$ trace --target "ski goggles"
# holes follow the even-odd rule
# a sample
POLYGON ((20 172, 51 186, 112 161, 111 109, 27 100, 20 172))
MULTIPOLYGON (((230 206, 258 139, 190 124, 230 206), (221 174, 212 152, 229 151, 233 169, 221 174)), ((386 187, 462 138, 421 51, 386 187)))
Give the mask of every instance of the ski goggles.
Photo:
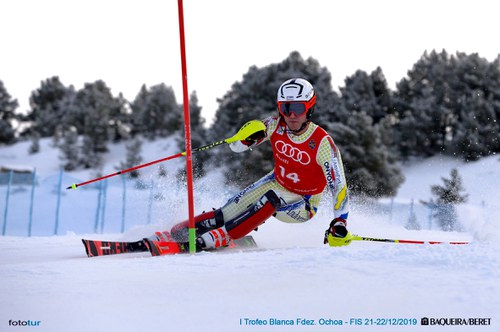
POLYGON ((280 113, 284 116, 288 117, 293 113, 297 117, 301 116, 307 112, 313 105, 314 107, 315 99, 315 95, 312 99, 306 102, 299 101, 287 102, 278 102, 278 109, 280 113))

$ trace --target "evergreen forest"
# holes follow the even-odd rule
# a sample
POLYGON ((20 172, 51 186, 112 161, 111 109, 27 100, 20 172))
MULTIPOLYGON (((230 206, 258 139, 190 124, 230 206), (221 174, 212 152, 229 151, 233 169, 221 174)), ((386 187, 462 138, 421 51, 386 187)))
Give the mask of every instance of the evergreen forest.
MULTIPOLYGON (((347 77, 337 93, 331 86, 331 73, 314 58, 305 59, 297 52, 293 52, 281 62, 261 67, 252 66, 219 100, 213 123, 207 126, 195 91, 190 94, 190 111, 193 148, 229 137, 246 121, 276 115, 276 91, 282 82, 293 77, 303 77, 315 86, 318 103, 312 120, 327 130, 334 139, 342 154, 351 194, 372 197, 392 197, 404 180, 399 167, 409 159, 422 158, 438 155, 450 156, 471 162, 500 152, 500 56, 491 62, 475 54, 438 52, 434 50, 423 54, 392 91, 388 86, 382 68, 377 68, 370 73, 360 70, 347 77)), ((126 100, 123 95, 113 96, 105 82, 101 80, 86 84, 78 91, 71 85, 66 85, 56 76, 45 79, 29 96, 30 108, 26 113, 19 110, 17 99, 9 94, 0 77, 0 146, 30 140, 30 153, 41 153, 39 142, 40 138, 51 138, 60 151, 61 167, 68 171, 87 168, 99 170, 110 142, 126 142, 127 152, 122 167, 132 167, 141 161, 141 145, 143 141, 176 135, 180 150, 184 151, 183 129, 183 107, 171 87, 164 83, 149 87, 143 85, 134 100, 126 100)), ((273 168, 270 144, 265 144, 242 156, 221 148, 193 155, 195 175, 202 176, 212 167, 226 167, 226 181, 236 181, 246 185, 262 176, 273 168)))

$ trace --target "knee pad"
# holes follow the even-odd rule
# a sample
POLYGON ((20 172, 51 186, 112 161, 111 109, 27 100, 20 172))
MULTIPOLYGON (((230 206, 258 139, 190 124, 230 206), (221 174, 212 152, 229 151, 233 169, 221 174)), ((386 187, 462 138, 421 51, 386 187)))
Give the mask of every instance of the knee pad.
POLYGON ((252 205, 240 215, 231 220, 225 222, 225 227, 229 235, 233 239, 238 239, 246 235, 263 223, 275 213, 277 208, 280 206, 280 199, 273 190, 268 190, 256 203, 252 205))

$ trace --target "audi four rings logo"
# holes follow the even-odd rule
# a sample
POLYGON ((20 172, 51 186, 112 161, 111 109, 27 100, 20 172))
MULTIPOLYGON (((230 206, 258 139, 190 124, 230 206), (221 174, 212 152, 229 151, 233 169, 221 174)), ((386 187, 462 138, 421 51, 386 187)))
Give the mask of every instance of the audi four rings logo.
POLYGON ((310 157, 308 153, 290 145, 280 140, 275 143, 275 147, 277 151, 278 152, 293 160, 298 162, 304 165, 308 165, 311 161, 310 157))

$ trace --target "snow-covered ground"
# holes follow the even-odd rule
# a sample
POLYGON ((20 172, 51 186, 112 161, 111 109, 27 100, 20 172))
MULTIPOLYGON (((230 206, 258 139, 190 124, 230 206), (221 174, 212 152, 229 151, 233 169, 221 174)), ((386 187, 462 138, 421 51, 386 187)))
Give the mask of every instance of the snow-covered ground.
MULTIPOLYGON (((354 204, 349 223, 351 233, 376 237, 451 241, 456 240, 472 241, 469 245, 420 245, 355 242, 344 248, 329 248, 322 244, 323 231, 331 218, 327 201, 314 220, 304 224, 290 225, 271 219, 252 234, 263 251, 212 253, 155 257, 142 253, 87 259, 80 238, 135 240, 184 218, 183 189, 162 182, 156 188, 166 199, 155 201, 150 224, 145 223, 144 208, 148 206, 148 190, 142 195, 130 193, 125 234, 121 234, 112 223, 99 234, 93 234, 96 190, 68 191, 62 201, 74 209, 61 213, 62 236, 42 236, 44 225, 39 222, 33 237, 16 235, 16 223, 8 223, 7 236, 0 238, 0 331, 34 330, 45 331, 313 331, 418 331, 436 330, 457 331, 500 331, 500 190, 499 158, 494 156, 475 163, 466 164, 455 160, 435 158, 408 164, 403 168, 406 179, 393 203, 407 204, 411 200, 429 199, 431 184, 441 184, 441 176, 448 177, 451 168, 456 167, 463 179, 470 200, 458 209, 464 232, 442 232, 435 228, 411 231, 405 229, 403 220, 374 212, 370 206, 354 204), (434 323, 480 323, 488 325, 421 326, 424 316, 434 323), (92 205, 91 212, 83 212, 85 204, 92 205)), ((26 153, 27 144, 0 149, 0 164, 35 166, 41 177, 57 173, 57 154, 44 142, 41 154, 31 156, 26 153)), ((227 188, 221 193, 220 174, 212 174, 197 186, 196 206, 205 209, 220 205, 234 188, 227 188)), ((143 154, 145 162, 178 152, 171 142, 165 141, 145 146, 143 154)), ((38 203, 34 211, 37 218, 47 218, 47 234, 53 231, 53 204, 38 203)), ((113 172, 124 152, 119 147, 110 153, 104 173, 113 172)), ((120 212, 113 212, 113 186, 109 185, 107 219, 120 218, 120 212)), ((9 210, 9 219, 26 213, 26 207, 9 210)), ((71 174, 74 179, 87 180, 92 174, 82 172, 71 174)), ((4 207, 6 186, 0 186, 0 210, 4 207)), ((181 160, 170 162, 169 167, 183 166, 181 160)))

